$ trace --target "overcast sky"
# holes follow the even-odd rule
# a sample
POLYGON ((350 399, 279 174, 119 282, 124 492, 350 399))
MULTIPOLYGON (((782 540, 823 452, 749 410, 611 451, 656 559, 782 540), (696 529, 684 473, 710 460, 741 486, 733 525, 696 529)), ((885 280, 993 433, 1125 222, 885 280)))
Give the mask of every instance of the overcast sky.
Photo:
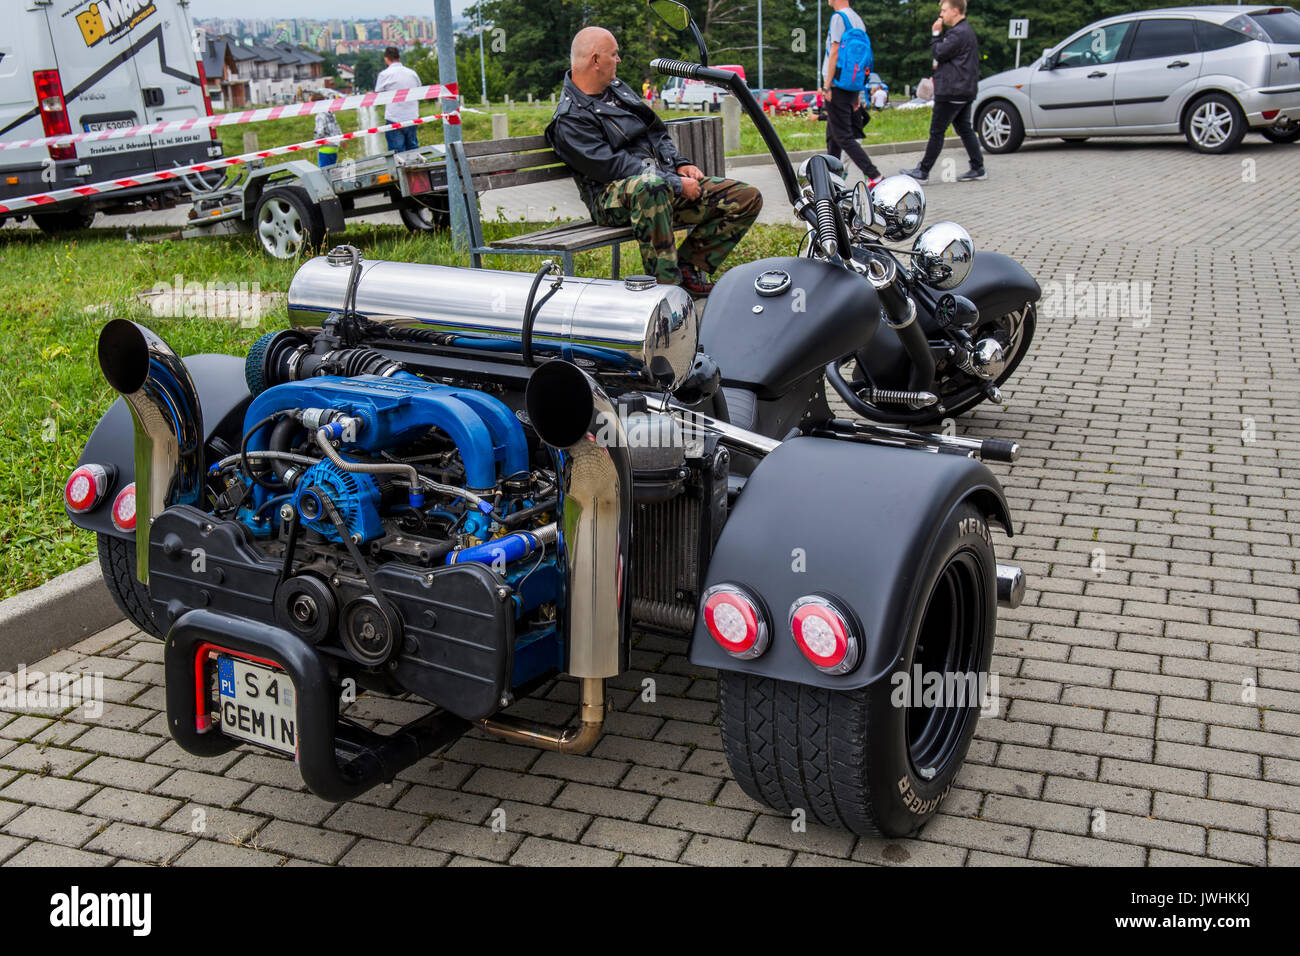
MULTIPOLYGON (((332 17, 377 19, 389 16, 415 15, 433 18, 435 14, 434 0, 369 0, 363 3, 356 0, 191 0, 191 15, 195 18, 221 17, 280 18, 304 18, 327 19, 332 17)), ((459 14, 473 0, 451 0, 453 14, 459 14)))

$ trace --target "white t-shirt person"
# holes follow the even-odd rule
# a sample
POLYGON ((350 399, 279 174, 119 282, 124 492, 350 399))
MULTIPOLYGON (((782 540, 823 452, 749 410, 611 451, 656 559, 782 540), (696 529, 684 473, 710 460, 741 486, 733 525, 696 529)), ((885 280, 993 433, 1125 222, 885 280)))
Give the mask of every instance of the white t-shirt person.
POLYGON ((878 85, 871 91, 871 103, 874 108, 883 110, 886 106, 888 99, 888 95, 882 86, 878 85))
MULTIPOLYGON (((840 16, 840 12, 846 15, 852 26, 865 31, 865 25, 860 15, 850 7, 846 7, 842 11, 832 12, 828 34, 821 69, 820 79, 824 81, 829 64, 829 54, 831 43, 840 43, 846 28, 845 17, 840 16)), ((837 63, 836 75, 839 73, 839 67, 837 63)), ((833 82, 835 77, 831 77, 833 82)))
MULTIPOLYGON (((416 88, 424 85, 416 72, 398 61, 386 67, 377 77, 375 88, 376 92, 416 88)), ((387 104, 385 108, 385 123, 393 123, 416 119, 419 115, 419 100, 387 104)))

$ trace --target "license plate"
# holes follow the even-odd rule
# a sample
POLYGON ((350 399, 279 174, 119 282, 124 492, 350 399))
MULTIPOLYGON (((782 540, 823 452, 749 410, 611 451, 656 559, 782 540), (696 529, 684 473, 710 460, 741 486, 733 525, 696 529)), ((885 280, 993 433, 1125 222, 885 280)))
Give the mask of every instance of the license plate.
POLYGON ((296 696, 291 682, 283 672, 235 658, 218 656, 219 696, 222 731, 231 736, 288 754, 296 754, 296 696))
POLYGON ((136 125, 135 118, 129 118, 127 119, 121 119, 83 123, 83 130, 86 132, 98 132, 113 129, 120 129, 129 128, 136 125))

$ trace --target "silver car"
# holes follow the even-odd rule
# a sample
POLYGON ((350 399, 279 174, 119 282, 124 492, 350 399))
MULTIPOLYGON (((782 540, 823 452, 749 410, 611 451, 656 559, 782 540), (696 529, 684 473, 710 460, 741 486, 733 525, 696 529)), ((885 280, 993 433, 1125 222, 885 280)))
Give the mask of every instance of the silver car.
POLYGON ((1273 142, 1292 143, 1300 139, 1300 13, 1289 7, 1220 6, 1176 7, 1102 19, 1075 34, 1025 67, 1000 73, 981 81, 973 108, 977 133, 986 151, 1003 154, 1018 149, 1025 137, 1060 137, 1074 142, 1098 135, 1184 134, 1194 150, 1218 154, 1236 148, 1248 130, 1257 130, 1273 142))

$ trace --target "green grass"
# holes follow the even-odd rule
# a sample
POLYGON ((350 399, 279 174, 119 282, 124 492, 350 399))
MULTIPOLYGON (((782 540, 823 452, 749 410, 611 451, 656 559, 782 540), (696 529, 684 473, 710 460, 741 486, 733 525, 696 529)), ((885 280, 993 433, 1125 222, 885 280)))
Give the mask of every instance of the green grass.
MULTIPOLYGON (((98 369, 94 346, 101 326, 109 317, 126 317, 149 325, 182 355, 220 351, 241 356, 261 333, 285 325, 283 307, 275 310, 256 328, 241 328, 235 320, 155 318, 136 295, 180 274, 185 282, 259 283, 262 292, 286 292, 296 264, 268 258, 246 237, 126 243, 117 230, 93 230, 55 241, 36 231, 3 230, 0 241, 0 338, 10 344, 0 351, 0 551, 6 559, 0 567, 0 600, 91 560, 95 546, 93 536, 72 527, 62 508, 62 488, 95 424, 114 398, 98 369)), ((468 257, 455 253, 446 234, 412 235, 403 228, 353 223, 341 240, 354 244, 369 258, 468 265, 468 257)), ((769 256, 793 254, 802 231, 785 225, 754 227, 727 261, 731 265, 769 256)), ((609 275, 609 251, 578 255, 577 272, 582 275, 609 275)), ((530 257, 488 256, 488 269, 535 270, 540 260, 530 257)), ((483 225, 488 240, 541 227, 539 223, 489 222, 483 225)), ((628 269, 638 260, 635 243, 621 249, 628 269)), ((167 230, 142 231, 141 236, 159 235, 167 230)))
MULTIPOLYGON (((467 140, 486 140, 491 138, 491 114, 506 113, 509 136, 542 135, 554 110, 549 104, 533 106, 513 104, 509 106, 474 107, 478 112, 462 112, 462 137, 467 140)), ((257 131, 259 148, 264 148, 308 141, 314 138, 314 119, 310 117, 293 117, 261 124, 220 128, 219 133, 227 156, 245 153, 243 135, 245 131, 257 131)), ((887 110, 875 113, 862 142, 869 148, 871 144, 921 140, 927 138, 931 112, 928 108, 913 110, 887 110)), ((777 116, 771 121, 787 151, 820 149, 825 143, 825 123, 796 116, 777 116)), ((728 151, 727 155, 743 155, 768 152, 757 129, 747 116, 742 115, 740 149, 728 151)), ((417 127, 420 144, 442 143, 442 127, 439 122, 417 127)), ((361 140, 342 143, 340 160, 363 157, 364 149, 361 140)), ((357 128, 356 110, 347 110, 337 115, 342 130, 349 133, 357 128)), ((686 111, 671 110, 659 112, 666 119, 705 115, 686 111)), ((268 158, 269 165, 304 158, 298 153, 268 158)), ((422 112, 429 116, 434 110, 427 103, 422 112)))

